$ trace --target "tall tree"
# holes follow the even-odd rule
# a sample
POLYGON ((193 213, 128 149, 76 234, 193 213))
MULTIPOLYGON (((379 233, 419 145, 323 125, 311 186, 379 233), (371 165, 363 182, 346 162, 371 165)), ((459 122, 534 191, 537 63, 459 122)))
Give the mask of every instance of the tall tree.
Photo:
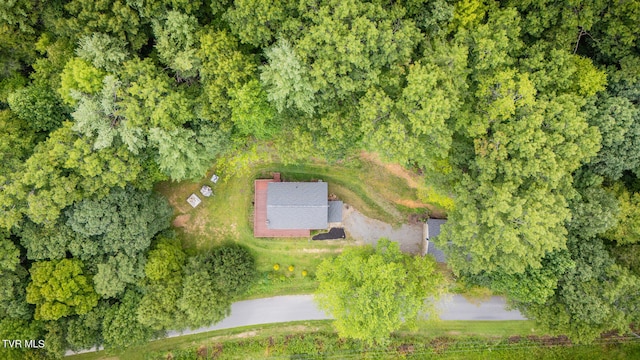
POLYGON ((298 8, 304 23, 308 24, 295 44, 296 51, 306 65, 310 67, 310 74, 313 89, 317 91, 317 97, 324 103, 322 107, 328 107, 338 102, 350 101, 353 97, 361 95, 369 88, 379 83, 379 79, 383 70, 408 63, 418 42, 420 32, 413 21, 401 17, 400 13, 385 9, 380 3, 372 3, 355 0, 344 1, 329 0, 302 2, 298 8))
POLYGON ((93 151, 89 139, 78 137, 71 129, 71 123, 65 122, 62 127, 52 132, 47 140, 39 144, 32 155, 25 161, 21 171, 12 173, 10 182, 5 187, 6 195, 0 198, 0 209, 7 212, 7 216, 0 217, 0 223, 7 228, 20 222, 20 214, 25 214, 34 222, 51 226, 55 224, 62 209, 83 197, 104 196, 114 187, 124 187, 127 183, 136 181, 141 169, 140 158, 136 158, 123 147, 93 151))
POLYGON ((310 115, 314 113, 315 100, 314 97, 314 90, 311 85, 309 70, 296 53, 290 42, 285 39, 281 39, 275 44, 270 47, 265 49, 264 53, 269 63, 261 68, 260 79, 267 93, 267 98, 275 107, 280 112, 286 109, 296 109, 310 115))
POLYGON ((244 135, 252 135, 259 139, 266 139, 273 138, 278 129, 278 125, 274 123, 275 112, 273 108, 267 101, 267 94, 262 88, 258 80, 251 80, 238 89, 234 89, 229 92, 231 99, 229 104, 232 110, 231 119, 238 131, 244 135))
POLYGON ((28 281, 28 273, 20 262, 20 251, 9 237, 0 230, 0 319, 8 318, 29 320, 32 316, 32 310, 26 301, 26 293, 25 289, 28 281))
POLYGON ((401 253, 398 244, 385 239, 380 239, 375 250, 372 246, 348 248, 338 258, 322 261, 317 270, 319 286, 315 296, 320 307, 336 318, 334 324, 340 336, 363 340, 370 343, 383 343, 393 331, 398 330, 403 323, 412 324, 428 311, 433 316, 435 311, 432 300, 438 297, 439 289, 444 281, 436 270, 435 261, 428 257, 410 257, 401 253))
POLYGON ((72 105, 76 104, 80 94, 95 94, 99 92, 102 87, 102 83, 105 73, 79 57, 74 57, 67 62, 61 74, 60 87, 58 91, 65 103, 72 105))
POLYGON ((93 279, 96 292, 104 298, 113 298, 123 293, 128 285, 135 286, 140 283, 144 275, 144 257, 140 256, 132 257, 119 253, 114 256, 109 256, 106 261, 97 265, 97 272, 93 279))
POLYGON ((34 319, 39 320, 56 320, 62 317, 77 314, 85 314, 97 305, 99 297, 95 292, 88 277, 84 272, 82 261, 74 259, 65 259, 57 261, 35 262, 30 269, 31 281, 27 288, 27 302, 36 305, 34 319))
POLYGON ((177 306, 186 316, 187 323, 191 328, 195 328, 210 325, 220 321, 230 314, 231 297, 215 285, 215 280, 208 269, 204 266, 205 264, 201 257, 196 256, 189 258, 185 266, 182 287, 182 295, 177 302, 177 306))
POLYGON ((620 210, 617 216, 617 224, 606 232, 602 237, 614 241, 619 245, 634 244, 640 242, 640 193, 631 193, 620 184, 615 184, 611 190, 615 193, 619 206, 620 210))
POLYGON ((116 349, 124 349, 131 346, 143 344, 152 338, 154 334, 150 328, 140 323, 137 319, 136 311, 141 299, 141 295, 129 289, 121 299, 120 302, 111 306, 106 310, 102 324, 104 343, 105 348, 116 349))
POLYGON ((136 311, 138 322, 155 330, 174 329, 186 326, 186 316, 177 306, 179 300, 182 296, 183 278, 183 268, 185 264, 186 256, 178 239, 162 235, 158 237, 156 246, 149 253, 147 262, 145 266, 145 272, 147 279, 143 296, 136 311))
POLYGON ((230 97, 229 91, 238 88, 254 76, 256 65, 254 59, 240 51, 237 39, 225 31, 217 31, 209 27, 200 32, 200 47, 198 55, 202 62, 202 68, 200 73, 203 90, 202 102, 206 105, 201 109, 200 117, 220 123, 228 122, 232 113, 228 105, 230 97))
POLYGON ((75 204, 66 211, 67 219, 66 224, 71 227, 74 231, 87 237, 91 237, 101 244, 102 252, 108 254, 116 254, 121 253, 133 258, 148 249, 155 234, 169 226, 172 210, 166 200, 149 192, 136 191, 130 187, 124 190, 114 190, 106 197, 102 199, 85 199, 75 204))
POLYGON ((196 55, 198 44, 197 34, 199 27, 198 21, 195 16, 191 16, 175 11, 170 11, 166 14, 166 18, 162 22, 157 20, 153 22, 153 28, 156 40, 156 47, 161 61, 175 71, 178 79, 184 79, 197 76, 200 65, 200 60, 196 55))
POLYGON ((126 47, 126 43, 120 39, 103 33, 94 33, 91 35, 86 35, 80 38, 76 52, 79 57, 93 64, 96 68, 104 70, 108 72, 115 72, 130 55, 126 47))
POLYGON ((99 305, 87 313, 74 318, 70 318, 67 322, 66 335, 66 341, 70 349, 76 351, 90 349, 95 346, 97 347, 103 344, 102 331, 102 325, 104 316, 110 306, 102 301, 99 305))
POLYGON ((590 124, 598 128, 602 136, 602 146, 597 157, 590 162, 590 168, 597 173, 615 180, 619 179, 625 170, 634 170, 640 167, 640 105, 633 103, 630 98, 619 96, 612 96, 606 92, 589 111, 591 115, 589 119, 590 124))
POLYGON ((520 304, 519 307, 527 317, 534 319, 546 329, 567 334, 574 341, 580 343, 590 342, 599 337, 605 331, 616 330, 622 333, 627 333, 630 324, 638 321, 640 303, 636 295, 640 283, 640 279, 615 263, 606 250, 601 240, 597 238, 586 239, 572 236, 568 242, 568 248, 576 265, 565 273, 560 279, 555 294, 542 304, 520 304))
POLYGON ((249 44, 258 47, 263 47, 270 44, 279 32, 283 22, 286 21, 286 16, 289 12, 285 1, 278 0, 274 1, 262 0, 236 0, 224 15, 224 17, 232 31, 239 37, 242 43, 249 44))
MULTIPOLYGON (((560 82, 564 77, 538 73, 531 77, 527 68, 517 69, 516 59, 522 54, 518 13, 512 9, 491 11, 486 22, 478 26, 477 31, 468 34, 470 75, 468 96, 456 117, 454 125, 456 132, 449 161, 452 166, 448 174, 456 197, 456 205, 449 217, 450 221, 437 239, 445 249, 450 249, 450 263, 456 271, 475 273, 497 271, 506 274, 523 273, 528 266, 537 270, 545 254, 564 249, 566 240, 565 220, 569 220, 568 199, 576 194, 571 189, 572 174, 584 161, 595 155, 599 147, 600 138, 596 128, 588 125, 582 110, 584 96, 592 96, 603 87, 604 76, 589 76, 589 81, 582 81, 585 72, 603 75, 591 66, 578 67, 578 72, 572 69, 569 77, 574 80, 566 85, 560 82), (551 89, 561 88, 564 93, 556 95, 551 89), (555 78, 558 85, 552 85, 555 78)), ((563 71, 557 65, 547 67, 557 72, 563 71)))
POLYGON ((148 43, 148 35, 144 28, 148 21, 141 17, 137 9, 141 5, 134 2, 115 0, 101 0, 97 2, 88 3, 82 0, 72 0, 64 4, 65 16, 56 21, 56 31, 68 37, 76 39, 84 35, 91 35, 95 33, 104 33, 126 42, 135 52, 148 43))
POLYGON ((66 119, 66 111, 63 107, 58 97, 52 92, 50 88, 43 86, 30 86, 19 90, 9 95, 8 102, 12 112, 16 114, 20 120, 24 121, 33 132, 41 132, 46 134, 51 131, 61 126, 62 122, 66 119))

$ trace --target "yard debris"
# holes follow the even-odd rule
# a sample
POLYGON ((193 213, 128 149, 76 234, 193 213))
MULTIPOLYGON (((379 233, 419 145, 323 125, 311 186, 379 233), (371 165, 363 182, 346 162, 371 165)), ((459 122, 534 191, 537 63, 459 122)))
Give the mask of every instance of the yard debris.
POLYGON ((213 193, 212 188, 206 185, 203 185, 201 189, 200 190, 201 194, 206 197, 210 197, 213 193))
POLYGON ((201 202, 201 199, 195 194, 191 194, 187 200, 188 203, 194 208, 198 206, 201 202))

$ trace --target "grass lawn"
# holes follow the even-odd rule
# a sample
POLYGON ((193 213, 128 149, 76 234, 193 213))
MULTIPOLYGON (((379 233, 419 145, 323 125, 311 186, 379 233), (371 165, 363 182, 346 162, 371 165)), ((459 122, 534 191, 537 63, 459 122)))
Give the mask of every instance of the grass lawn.
POLYGON ((422 324, 417 332, 402 331, 395 334, 387 346, 366 346, 359 342, 340 339, 333 330, 330 321, 303 321, 223 330, 156 341, 118 353, 109 354, 102 352, 72 356, 69 360, 80 360, 119 359, 123 360, 166 359, 170 352, 174 359, 196 359, 197 353, 205 358, 240 359, 254 359, 271 357, 302 358, 342 358, 393 359, 406 357, 448 359, 637 359, 640 354, 640 343, 601 342, 595 345, 583 346, 576 345, 562 346, 564 338, 548 336, 536 329, 532 321, 446 321, 422 324))
POLYGON ((348 203, 366 215, 398 226, 407 221, 412 214, 427 214, 427 204, 418 203, 416 185, 409 186, 412 174, 395 174, 379 163, 363 158, 350 160, 347 164, 330 165, 323 163, 299 165, 285 165, 278 163, 264 163, 256 165, 249 172, 223 179, 213 186, 208 179, 214 170, 199 182, 161 183, 155 189, 168 198, 175 210, 174 224, 188 251, 204 250, 227 241, 238 242, 248 247, 255 255, 260 276, 244 298, 252 298, 278 295, 308 293, 315 289, 314 272, 316 267, 323 259, 340 253, 344 247, 355 244, 352 240, 314 241, 304 238, 254 238, 252 221, 253 213, 253 180, 257 178, 270 178, 272 172, 280 172, 284 181, 305 181, 321 179, 329 183, 329 193, 348 203), (211 184, 215 194, 210 198, 203 198, 203 202, 194 210, 185 200, 192 193, 198 194, 202 184, 211 184), (280 264, 280 271, 273 271, 274 264, 280 264), (302 270, 307 270, 309 276, 301 277, 302 270), (287 271, 290 265, 294 266, 294 272, 287 271))

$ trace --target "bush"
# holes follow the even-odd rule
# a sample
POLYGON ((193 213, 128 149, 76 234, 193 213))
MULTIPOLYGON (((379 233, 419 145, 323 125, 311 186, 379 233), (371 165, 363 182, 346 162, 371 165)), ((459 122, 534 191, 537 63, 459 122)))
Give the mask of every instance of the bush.
POLYGON ((273 267, 274 271, 278 271, 280 268, 280 266, 277 262, 273 267))
POLYGON ((255 259, 245 247, 235 244, 227 244, 214 249, 210 256, 209 265, 209 270, 218 290, 232 297, 243 293, 249 286, 256 276, 255 259))
POLYGON ((289 271, 292 272, 296 269, 295 268, 293 265, 290 265, 288 268, 289 271))

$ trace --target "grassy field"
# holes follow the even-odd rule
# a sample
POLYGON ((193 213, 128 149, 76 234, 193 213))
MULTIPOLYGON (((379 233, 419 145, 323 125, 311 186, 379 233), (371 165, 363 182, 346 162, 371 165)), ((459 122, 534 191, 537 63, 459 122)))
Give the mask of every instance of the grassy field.
POLYGON ((329 193, 348 203, 366 215, 396 225, 407 222, 410 216, 419 214, 423 216, 429 211, 426 204, 419 203, 416 199, 417 188, 414 181, 410 184, 412 174, 392 172, 379 163, 359 157, 345 164, 331 165, 321 163, 301 165, 285 165, 277 163, 264 163, 253 166, 250 171, 224 179, 213 186, 206 177, 197 183, 187 182, 176 183, 166 182, 158 185, 155 189, 168 198, 175 210, 174 224, 188 251, 197 251, 207 249, 226 241, 238 242, 248 247, 255 255, 260 276, 245 298, 250 298, 289 294, 309 293, 315 289, 314 272, 316 267, 323 259, 340 253, 344 247, 355 244, 352 240, 330 241, 313 241, 297 238, 254 238, 252 221, 253 213, 253 180, 257 178, 270 178, 272 172, 280 172, 285 181, 304 181, 321 179, 329 183, 329 193), (185 200, 192 193, 198 193, 203 184, 211 184, 215 194, 210 198, 204 198, 202 204, 193 210, 185 200), (273 271, 274 264, 280 264, 280 271, 273 271), (286 270, 291 264, 295 267, 293 273, 286 270), (301 277, 302 270, 307 270, 309 276, 301 277))
POLYGON ((341 339, 334 332, 329 321, 307 321, 223 330, 157 341, 119 353, 96 353, 73 356, 70 360, 97 360, 196 359, 244 359, 275 358, 321 359, 332 358, 380 359, 413 358, 462 359, 632 359, 640 357, 640 343, 622 343, 618 341, 603 341, 598 344, 586 346, 568 345, 565 338, 546 335, 533 327, 533 321, 447 321, 422 324, 417 332, 397 332, 388 345, 382 346, 367 346, 359 342, 341 339))

